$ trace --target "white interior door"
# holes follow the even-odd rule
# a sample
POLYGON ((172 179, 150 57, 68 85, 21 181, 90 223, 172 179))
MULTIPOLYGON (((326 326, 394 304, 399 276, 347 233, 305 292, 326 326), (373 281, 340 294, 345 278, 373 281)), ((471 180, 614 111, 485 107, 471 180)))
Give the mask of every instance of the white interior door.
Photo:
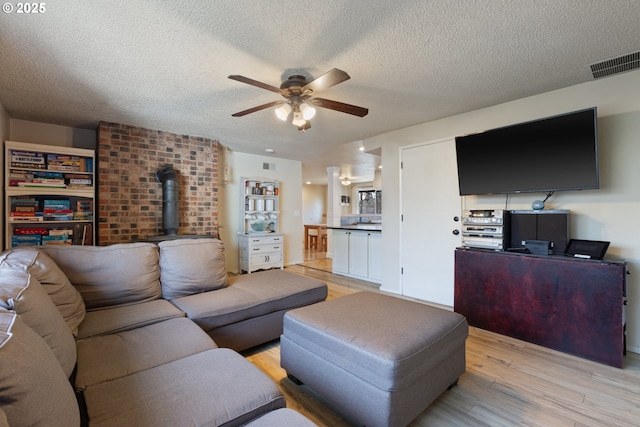
POLYGON ((401 149, 401 210, 402 220, 400 264, 402 268, 402 294, 419 299, 453 307, 454 281, 454 251, 461 243, 460 226, 461 200, 459 195, 455 149, 455 140, 450 138, 401 149))

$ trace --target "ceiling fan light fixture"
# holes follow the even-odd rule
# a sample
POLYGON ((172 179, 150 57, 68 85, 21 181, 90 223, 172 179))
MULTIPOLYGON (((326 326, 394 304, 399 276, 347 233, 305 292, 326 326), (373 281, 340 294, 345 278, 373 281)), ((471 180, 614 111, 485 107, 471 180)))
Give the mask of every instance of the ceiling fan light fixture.
POLYGON ((300 110, 302 113, 303 117, 305 120, 309 120, 313 118, 316 112, 315 108, 303 102, 300 106, 300 110))
POLYGON ((293 117, 292 123, 294 126, 301 127, 305 125, 306 121, 303 117, 302 113, 298 111, 295 111, 293 117))
POLYGON ((283 105, 276 109, 275 113, 279 120, 286 121, 291 111, 292 110, 290 105, 288 104, 283 104, 283 105))

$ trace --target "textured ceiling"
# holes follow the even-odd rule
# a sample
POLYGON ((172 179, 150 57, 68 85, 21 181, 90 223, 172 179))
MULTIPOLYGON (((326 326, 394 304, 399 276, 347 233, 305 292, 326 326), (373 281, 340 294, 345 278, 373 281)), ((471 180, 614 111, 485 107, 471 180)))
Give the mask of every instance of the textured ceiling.
POLYGON ((326 0, 319 2, 198 0, 166 1, 145 0, 111 1, 66 0, 46 3, 46 12, 38 14, 1 13, 0 18, 0 101, 12 118, 94 129, 101 120, 216 139, 232 150, 263 155, 266 147, 275 149, 273 156, 303 161, 304 180, 326 181, 326 166, 341 166, 353 181, 371 180, 378 156, 354 151, 360 140, 389 131, 592 80, 587 65, 640 49, 640 2, 635 0, 466 0, 400 0, 368 1, 326 0), (239 74, 276 86, 292 73, 315 78, 333 68, 345 70, 352 78, 323 92, 318 96, 369 108, 369 115, 361 118, 320 108, 308 132, 299 132, 293 125, 276 120, 272 108, 234 119, 230 114, 282 98, 278 94, 227 79, 229 74, 239 74))

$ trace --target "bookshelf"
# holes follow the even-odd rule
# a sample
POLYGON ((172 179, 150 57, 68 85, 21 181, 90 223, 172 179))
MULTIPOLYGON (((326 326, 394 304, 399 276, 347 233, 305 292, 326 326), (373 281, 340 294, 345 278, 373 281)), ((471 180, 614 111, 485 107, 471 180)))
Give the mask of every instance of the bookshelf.
POLYGON ((25 143, 5 140, 5 183, 4 200, 5 248, 26 245, 43 245, 58 244, 93 245, 95 240, 95 154, 93 150, 25 143))

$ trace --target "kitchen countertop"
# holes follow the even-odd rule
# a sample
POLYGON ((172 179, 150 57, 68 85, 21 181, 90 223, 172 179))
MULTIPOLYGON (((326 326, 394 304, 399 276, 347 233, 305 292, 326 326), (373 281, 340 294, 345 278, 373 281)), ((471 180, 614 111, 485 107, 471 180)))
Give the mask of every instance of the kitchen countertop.
POLYGON ((359 231, 382 231, 382 224, 355 224, 353 225, 330 226, 327 226, 327 229, 348 230, 359 231))

